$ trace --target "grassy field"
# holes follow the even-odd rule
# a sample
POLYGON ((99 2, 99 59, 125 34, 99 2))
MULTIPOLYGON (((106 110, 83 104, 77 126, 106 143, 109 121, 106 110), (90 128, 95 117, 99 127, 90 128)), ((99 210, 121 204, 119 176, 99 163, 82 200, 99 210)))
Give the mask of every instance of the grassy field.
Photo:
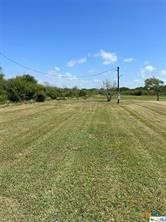
POLYGON ((130 100, 122 101, 120 105, 107 103, 103 101, 59 101, 34 104, 13 105, 0 108, 0 222, 18 221, 37 222, 43 221, 56 222, 105 222, 126 222, 149 221, 141 216, 142 211, 149 212, 158 211, 162 214, 166 214, 166 102, 130 100))

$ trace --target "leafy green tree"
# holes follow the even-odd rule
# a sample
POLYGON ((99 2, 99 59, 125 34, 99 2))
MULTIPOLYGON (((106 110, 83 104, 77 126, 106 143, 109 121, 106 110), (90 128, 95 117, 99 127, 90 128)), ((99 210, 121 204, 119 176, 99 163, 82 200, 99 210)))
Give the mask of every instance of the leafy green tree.
POLYGON ((153 77, 149 78, 148 77, 145 81, 145 87, 149 90, 154 90, 155 93, 157 98, 157 101, 159 101, 159 96, 160 88, 163 84, 164 82, 161 80, 157 78, 153 77))
POLYGON ((5 84, 4 73, 3 75, 2 67, 0 67, 0 103, 4 103, 6 100, 7 99, 6 96, 5 87, 4 89, 5 84))
POLYGON ((4 80, 4 75, 2 71, 2 68, 0 66, 0 94, 4 93, 3 92, 3 88, 4 80))
POLYGON ((19 102, 26 99, 26 88, 25 81, 21 81, 23 80, 19 78, 12 78, 7 81, 6 88, 8 99, 14 102, 19 102))
POLYGON ((37 80, 32 76, 28 74, 24 74, 21 78, 26 81, 26 82, 31 83, 36 85, 37 84, 37 80))
POLYGON ((14 78, 9 79, 6 84, 6 86, 5 88, 7 93, 8 99, 14 102, 18 102, 28 100, 34 99, 33 98, 36 92, 38 87, 37 85, 37 81, 32 76, 28 75, 24 75, 22 76, 18 76, 14 78))

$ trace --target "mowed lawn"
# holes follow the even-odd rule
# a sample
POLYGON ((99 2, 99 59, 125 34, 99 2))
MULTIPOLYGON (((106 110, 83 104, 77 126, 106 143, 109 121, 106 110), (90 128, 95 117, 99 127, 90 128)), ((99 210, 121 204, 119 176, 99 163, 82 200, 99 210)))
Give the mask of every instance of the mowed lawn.
POLYGON ((60 101, 30 104, 14 105, 0 108, 0 221, 11 222, 19 221, 36 222, 44 221, 53 222, 99 222, 124 222, 149 221, 141 216, 141 212, 152 212, 157 211, 166 216, 166 102, 144 101, 138 101, 134 100, 124 101, 118 106, 115 102, 111 104, 103 101, 98 102, 86 101, 60 101))

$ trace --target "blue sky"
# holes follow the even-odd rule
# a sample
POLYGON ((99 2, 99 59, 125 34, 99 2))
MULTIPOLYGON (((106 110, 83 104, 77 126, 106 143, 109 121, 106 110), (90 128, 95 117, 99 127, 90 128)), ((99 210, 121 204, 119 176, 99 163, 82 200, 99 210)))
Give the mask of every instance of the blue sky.
POLYGON ((25 73, 29 73, 35 76, 41 83, 46 82, 53 85, 70 87, 74 86, 85 87, 100 87, 103 80, 108 79, 112 81, 116 78, 116 67, 120 65, 121 81, 121 86, 135 87, 143 84, 145 78, 154 75, 165 81, 166 77, 166 1, 164 0, 0 0, 0 51, 10 58, 26 66, 42 71, 44 73, 38 73, 28 69, 23 68, 7 60, 0 54, 0 66, 2 66, 6 77, 8 78, 25 73), (95 76, 95 74, 107 70, 113 70, 102 75, 95 76), (88 76, 86 79, 80 76, 88 76))

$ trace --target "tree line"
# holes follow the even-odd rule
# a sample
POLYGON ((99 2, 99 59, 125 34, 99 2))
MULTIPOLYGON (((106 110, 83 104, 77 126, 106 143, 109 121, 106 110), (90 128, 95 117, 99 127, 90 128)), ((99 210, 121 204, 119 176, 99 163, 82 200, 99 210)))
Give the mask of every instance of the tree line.
MULTIPOLYGON (((156 98, 158 102, 161 94, 166 96, 166 85, 164 85, 164 81, 161 80, 155 77, 150 77, 144 80, 144 87, 138 87, 134 89, 132 89, 125 87, 121 87, 120 90, 121 94, 124 95, 132 95, 136 96, 147 95, 156 95, 156 98)), ((113 81, 113 82, 107 80, 103 82, 103 88, 101 88, 101 89, 106 96, 108 102, 112 101, 111 100, 114 95, 118 96, 119 92, 118 94, 117 89, 116 82, 113 81)))
MULTIPOLYGON (((25 74, 21 76, 17 76, 9 79, 5 79, 1 67, 0 70, 0 103, 3 103, 7 101, 15 102, 30 101, 42 102, 48 99, 55 99, 60 100, 58 99, 75 98, 86 98, 91 96, 102 95, 106 95, 107 101, 111 101, 112 96, 116 95, 116 84, 108 81, 108 80, 104 82, 102 87, 99 89, 95 88, 87 89, 79 89, 78 87, 68 88, 61 88, 53 86, 39 84, 35 78, 29 74, 25 74)), ((143 87, 139 87, 132 89, 125 87, 121 87, 120 90, 122 95, 133 95, 137 96, 146 95, 156 95, 159 101, 159 94, 166 95, 166 87, 161 80, 154 77, 145 80, 145 84, 143 87)))
POLYGON ((59 88, 54 86, 46 85, 39 84, 36 79, 32 76, 28 74, 24 74, 21 76, 17 76, 13 78, 7 79, 4 78, 4 74, 2 72, 2 68, 0 68, 0 103, 3 103, 7 101, 16 102, 28 101, 32 100, 38 102, 42 102, 46 100, 47 99, 56 99, 75 98, 83 97, 85 98, 93 94, 95 90, 91 89, 87 90, 88 89, 80 89, 76 87, 70 88, 59 88))

